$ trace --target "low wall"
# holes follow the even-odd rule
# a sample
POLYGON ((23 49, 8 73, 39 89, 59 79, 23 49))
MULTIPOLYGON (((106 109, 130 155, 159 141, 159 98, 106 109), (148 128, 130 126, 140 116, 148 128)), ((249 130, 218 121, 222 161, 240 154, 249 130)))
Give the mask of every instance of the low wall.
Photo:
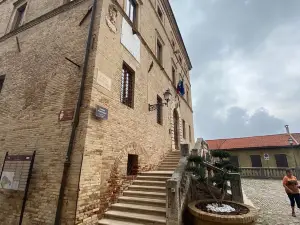
MULTIPOLYGON (((244 167, 242 167, 240 173, 242 178, 246 178, 265 179, 282 179, 286 174, 286 169, 288 168, 280 168, 276 167, 264 168, 244 167)), ((291 168, 293 174, 299 177, 300 177, 300 167, 296 167, 298 168, 291 168)))

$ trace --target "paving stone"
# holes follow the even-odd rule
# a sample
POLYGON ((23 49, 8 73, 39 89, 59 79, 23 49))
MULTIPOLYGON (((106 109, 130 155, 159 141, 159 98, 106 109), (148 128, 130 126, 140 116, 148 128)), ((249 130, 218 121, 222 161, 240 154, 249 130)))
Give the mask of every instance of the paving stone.
POLYGON ((291 216, 291 209, 288 197, 287 196, 282 185, 281 180, 263 180, 247 179, 243 179, 242 182, 243 190, 247 197, 252 201, 254 205, 260 209, 260 213, 259 218, 256 225, 300 225, 300 209, 296 209, 296 213, 297 217, 295 218, 291 216))

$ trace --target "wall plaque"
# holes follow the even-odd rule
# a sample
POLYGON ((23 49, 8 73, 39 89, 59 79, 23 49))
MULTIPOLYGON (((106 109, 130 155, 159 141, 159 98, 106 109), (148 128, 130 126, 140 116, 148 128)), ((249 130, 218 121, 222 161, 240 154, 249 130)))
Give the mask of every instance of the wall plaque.
POLYGON ((270 154, 266 153, 264 155, 264 160, 269 160, 269 155, 270 154))
POLYGON ((31 171, 34 155, 10 155, 6 154, 6 155, 1 173, 0 188, 5 189, 16 190, 25 191, 26 186, 28 181, 28 178, 31 173, 31 171))
POLYGON ((108 109, 105 108, 100 106, 97 106, 96 109, 96 115, 95 113, 96 118, 104 120, 107 120, 108 118, 108 109))
POLYGON ((97 82, 100 85, 106 89, 110 91, 111 91, 111 85, 112 83, 111 78, 110 78, 104 74, 98 69, 97 82))
POLYGON ((65 110, 61 110, 59 114, 59 121, 65 121, 72 120, 74 115, 74 109, 63 109, 65 110))

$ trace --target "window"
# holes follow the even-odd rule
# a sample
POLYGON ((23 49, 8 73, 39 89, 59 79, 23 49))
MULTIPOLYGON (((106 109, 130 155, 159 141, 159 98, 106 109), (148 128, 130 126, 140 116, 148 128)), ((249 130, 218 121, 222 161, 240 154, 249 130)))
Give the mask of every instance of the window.
POLYGON ((250 155, 251 163, 252 163, 252 167, 262 167, 262 164, 260 155, 250 155))
POLYGON ((127 0, 126 9, 126 13, 130 19, 133 24, 136 25, 137 13, 137 5, 136 0, 127 0))
POLYGON ((230 156, 230 161, 232 164, 233 165, 237 167, 239 167, 239 161, 238 156, 230 156))
POLYGON ((181 56, 177 57, 179 58, 179 63, 182 64, 182 60, 181 56))
POLYGON ((182 126, 183 134, 183 138, 186 139, 186 133, 185 126, 185 122, 186 121, 182 120, 182 126))
POLYGON ((0 76, 0 92, 1 94, 1 90, 2 90, 5 78, 5 75, 1 75, 3 76, 0 76))
POLYGON ((163 110, 162 103, 163 105, 162 98, 159 96, 157 96, 157 123, 161 125, 163 124, 163 120, 161 119, 163 119, 163 115, 162 110, 163 110))
POLYGON ((192 137, 191 126, 189 124, 189 137, 191 143, 192 141, 192 137))
POLYGON ((161 65, 162 65, 162 45, 159 39, 157 39, 157 58, 161 65))
POLYGON ((129 107, 133 108, 134 106, 134 71, 128 66, 124 63, 123 66, 121 82, 121 102, 129 107))
POLYGON ((187 85, 186 86, 186 98, 188 105, 189 103, 189 89, 187 85))
POLYGON ((175 42, 172 38, 171 43, 173 50, 175 47, 175 42))
POLYGON ((174 85, 176 86, 176 71, 174 67, 172 65, 172 80, 174 85))
POLYGON ((159 5, 157 8, 157 12, 159 17, 162 22, 163 22, 163 13, 159 5))
POLYGON ((23 21, 24 16, 27 5, 27 3, 26 3, 22 5, 16 9, 16 12, 13 27, 12 25, 12 30, 13 30, 21 26, 23 21))
POLYGON ((277 167, 289 167, 288 164, 287 158, 285 154, 275 154, 275 158, 277 167))

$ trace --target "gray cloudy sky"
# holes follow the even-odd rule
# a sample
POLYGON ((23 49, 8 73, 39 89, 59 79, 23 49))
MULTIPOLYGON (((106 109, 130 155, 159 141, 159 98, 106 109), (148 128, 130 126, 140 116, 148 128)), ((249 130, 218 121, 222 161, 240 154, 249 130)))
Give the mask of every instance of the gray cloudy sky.
POLYGON ((284 132, 284 125, 289 124, 292 132, 300 132, 300 0, 170 0, 193 65, 192 75, 192 87, 195 129, 197 137, 203 137, 207 139, 235 137, 280 133, 284 132))

